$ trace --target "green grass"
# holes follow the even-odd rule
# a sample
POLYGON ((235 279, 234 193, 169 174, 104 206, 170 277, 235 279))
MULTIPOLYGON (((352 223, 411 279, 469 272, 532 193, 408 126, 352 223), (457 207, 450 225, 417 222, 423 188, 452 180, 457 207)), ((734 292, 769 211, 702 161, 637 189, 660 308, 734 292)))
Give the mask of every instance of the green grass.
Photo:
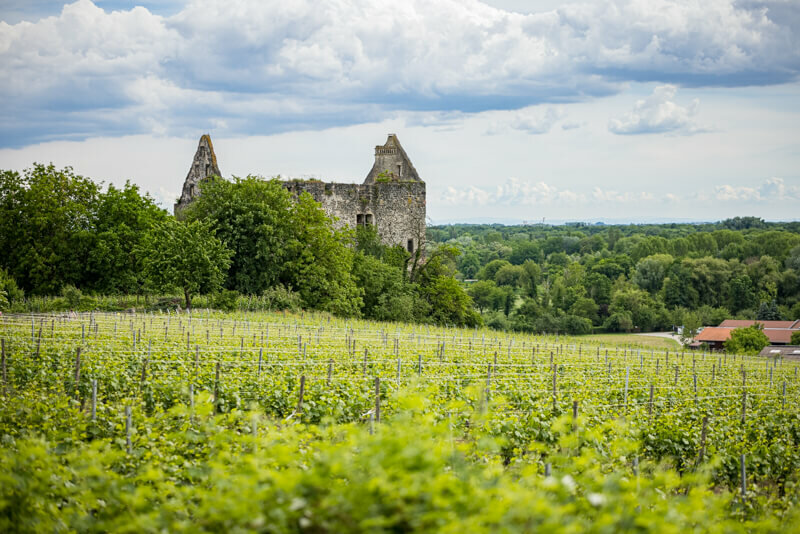
POLYGON ((673 349, 681 348, 681 344, 675 340, 666 338, 633 334, 594 334, 577 337, 580 339, 590 340, 595 343, 605 344, 617 346, 630 346, 640 348, 673 349))

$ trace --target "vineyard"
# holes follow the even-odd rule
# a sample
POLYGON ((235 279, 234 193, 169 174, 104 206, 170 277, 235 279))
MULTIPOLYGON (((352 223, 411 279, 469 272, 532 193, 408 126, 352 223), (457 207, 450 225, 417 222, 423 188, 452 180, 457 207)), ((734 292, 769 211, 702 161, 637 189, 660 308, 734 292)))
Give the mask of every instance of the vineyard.
POLYGON ((800 522, 800 423, 798 362, 725 354, 655 350, 644 345, 606 346, 584 339, 341 319, 323 314, 252 313, 226 314, 204 310, 190 313, 17 315, 0 318, 3 402, 0 411, 0 529, 4 531, 258 531, 263 532, 424 531, 681 532, 793 531, 800 522))

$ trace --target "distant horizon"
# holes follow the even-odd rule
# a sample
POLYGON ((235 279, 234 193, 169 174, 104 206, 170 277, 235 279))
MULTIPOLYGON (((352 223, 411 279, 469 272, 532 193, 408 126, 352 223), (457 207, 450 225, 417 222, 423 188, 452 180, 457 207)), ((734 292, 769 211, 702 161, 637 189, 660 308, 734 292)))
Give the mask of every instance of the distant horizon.
MULTIPOLYGON (((630 218, 598 219, 576 220, 571 219, 555 220, 547 220, 543 223, 538 221, 496 218, 491 217, 459 220, 448 220, 444 221, 430 220, 428 226, 449 226, 461 224, 468 225, 491 225, 495 224, 505 226, 564 226, 572 224, 581 223, 591 226, 604 226, 640 225, 687 224, 716 224, 735 217, 731 216, 723 219, 707 220, 685 218, 665 218, 655 217, 651 219, 643 218, 630 218)), ((768 219, 761 218, 766 223, 783 223, 800 222, 800 218, 790 219, 768 219)), ((739 217, 747 217, 747 215, 739 215, 739 217)))

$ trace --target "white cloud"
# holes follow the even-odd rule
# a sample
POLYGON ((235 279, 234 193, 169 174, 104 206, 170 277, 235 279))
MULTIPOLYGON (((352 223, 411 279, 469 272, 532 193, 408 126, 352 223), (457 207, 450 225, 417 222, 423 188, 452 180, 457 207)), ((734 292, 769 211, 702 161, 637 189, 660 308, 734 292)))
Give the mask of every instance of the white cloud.
MULTIPOLYGON (((158 16, 142 7, 108 13, 86 0, 65 6, 58 16, 10 25, 0 21, 0 96, 7 104, 0 115, 4 125, 0 145, 19 145, 51 138, 160 131, 182 135, 203 129, 210 117, 227 126, 226 134, 241 135, 359 123, 387 118, 397 111, 476 112, 589 99, 618 92, 630 81, 656 81, 682 85, 754 85, 780 83, 797 79, 800 68, 800 42, 795 21, 799 5, 775 1, 752 3, 722 0, 686 3, 675 0, 608 0, 528 14, 503 11, 474 0, 350 0, 236 0, 190 1, 173 16, 158 16), (139 120, 142 111, 159 117, 139 120)), ((666 97, 653 107, 638 109, 614 125, 615 131, 692 131, 691 106, 681 107, 666 97)), ((546 132, 554 122, 546 116, 521 117, 515 128, 532 133, 546 132)))
MULTIPOLYGON (((598 187, 593 188, 590 194, 561 188, 545 182, 524 181, 513 177, 496 186, 493 191, 472 186, 460 189, 451 186, 444 191, 441 197, 442 204, 455 206, 462 205, 489 206, 580 206, 588 203, 619 204, 632 204, 651 203, 659 200, 654 194, 647 192, 622 192, 611 190, 604 190, 598 187)), ((670 194, 665 200, 676 201, 678 197, 670 194)))
POLYGON ((765 180, 757 187, 722 185, 715 187, 715 196, 717 200, 726 201, 769 201, 800 200, 800 187, 796 186, 787 186, 782 178, 772 177, 765 180))
POLYGON ((555 107, 549 106, 543 109, 528 108, 510 113, 511 116, 502 120, 494 121, 487 130, 487 134, 493 135, 505 132, 511 129, 535 135, 548 133, 557 121, 561 119, 566 115, 564 111, 561 107, 555 107))
POLYGON ((698 126, 693 119, 697 112, 699 100, 695 99, 686 107, 681 106, 673 101, 678 89, 673 85, 663 85, 655 88, 652 95, 645 99, 636 102, 632 111, 627 113, 621 118, 613 119, 609 122, 608 129, 614 134, 642 134, 672 132, 691 134, 705 131, 702 127, 698 126))
POLYGON ((483 206, 494 202, 492 195, 483 189, 473 186, 460 189, 450 186, 446 188, 441 197, 441 202, 446 205, 452 205, 456 206, 465 205, 478 205, 483 206))
POLYGON ((655 196, 651 193, 647 192, 622 192, 611 190, 604 190, 598 187, 595 187, 592 192, 592 199, 598 202, 615 203, 628 203, 649 202, 655 200, 655 196))

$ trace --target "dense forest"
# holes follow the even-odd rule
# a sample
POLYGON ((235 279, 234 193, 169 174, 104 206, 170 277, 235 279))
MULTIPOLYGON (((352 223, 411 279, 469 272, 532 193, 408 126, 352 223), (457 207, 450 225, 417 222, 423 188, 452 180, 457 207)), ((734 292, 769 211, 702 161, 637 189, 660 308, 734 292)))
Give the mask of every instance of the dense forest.
POLYGON ((0 171, 0 309, 26 310, 26 296, 62 296, 50 303, 55 307, 93 307, 96 295, 180 295, 182 306, 191 306, 194 298, 219 308, 305 308, 370 319, 472 326, 483 323, 504 330, 580 334, 602 331, 661 330, 684 324, 688 331, 729 318, 800 319, 800 222, 768 223, 753 217, 736 217, 718 223, 614 226, 575 224, 560 226, 459 225, 428 227, 425 253, 412 256, 401 247, 382 246, 374 226, 340 231, 307 194, 295 198, 277 181, 255 177, 209 180, 203 186, 203 194, 176 220, 133 184, 105 187, 70 170, 37 164, 23 172, 0 171))
POLYGON ((768 223, 753 217, 737 217, 716 223, 608 226, 576 223, 560 226, 451 225, 428 228, 429 245, 457 247, 456 276, 467 283, 468 290, 486 323, 497 328, 544 332, 588 333, 592 331, 662 330, 685 324, 691 331, 702 325, 715 325, 727 318, 760 319, 800 319, 800 222, 768 223))

